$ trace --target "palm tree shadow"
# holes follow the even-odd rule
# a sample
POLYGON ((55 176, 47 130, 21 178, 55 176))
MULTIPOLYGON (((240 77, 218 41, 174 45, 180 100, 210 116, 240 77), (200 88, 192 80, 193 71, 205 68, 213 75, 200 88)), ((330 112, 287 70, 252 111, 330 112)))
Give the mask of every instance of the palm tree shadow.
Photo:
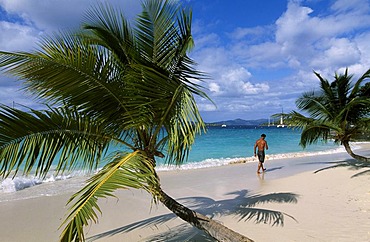
POLYGON ((176 216, 177 215, 169 213, 171 214, 167 214, 154 217, 140 221, 118 228, 96 235, 87 238, 87 241, 93 241, 107 237, 110 237, 118 234, 125 233, 138 229, 148 227, 155 226, 163 224, 168 221, 172 220, 176 218, 176 216))
MULTIPOLYGON (((204 214, 212 218, 216 216, 234 216, 240 221, 253 221, 257 224, 261 223, 268 224, 272 226, 284 226, 284 217, 286 216, 296 221, 292 216, 282 212, 273 210, 258 208, 256 206, 267 203, 297 203, 299 195, 292 193, 273 193, 264 195, 260 194, 248 194, 248 190, 241 190, 225 194, 228 195, 233 195, 233 198, 221 200, 216 200, 206 197, 197 197, 181 198, 177 200, 191 209, 204 214)), ((215 241, 205 233, 189 225, 187 223, 185 227, 181 225, 174 228, 169 228, 169 231, 145 239, 145 241, 190 241, 215 241), (169 240, 169 238, 174 238, 174 240, 169 240)), ((104 238, 142 228, 157 226, 178 217, 171 213, 147 219, 89 237, 86 241, 93 241, 104 238)))
POLYGON ((359 170, 365 168, 369 168, 369 169, 360 172, 350 177, 353 178, 358 177, 363 175, 370 174, 370 167, 370 163, 363 162, 353 159, 348 159, 348 160, 332 162, 328 162, 325 164, 332 164, 331 166, 325 167, 314 171, 314 173, 317 173, 325 170, 343 167, 346 167, 351 170, 359 170))
POLYGON ((194 227, 189 224, 182 224, 172 228, 168 231, 152 236, 145 238, 145 241, 167 242, 189 241, 196 242, 196 241, 203 242, 216 242, 216 240, 211 237, 204 232, 194 227))
POLYGON ((279 211, 257 208, 255 206, 266 203, 297 203, 299 195, 292 193, 273 193, 265 195, 258 194, 252 195, 248 195, 248 190, 241 190, 225 194, 228 195, 234 195, 234 198, 217 201, 206 197, 198 197, 179 199, 179 201, 183 201, 183 204, 211 217, 220 216, 225 216, 229 215, 234 216, 240 221, 247 221, 254 220, 255 223, 261 223, 270 224, 273 226, 284 225, 284 216, 287 216, 296 221, 292 216, 279 211))

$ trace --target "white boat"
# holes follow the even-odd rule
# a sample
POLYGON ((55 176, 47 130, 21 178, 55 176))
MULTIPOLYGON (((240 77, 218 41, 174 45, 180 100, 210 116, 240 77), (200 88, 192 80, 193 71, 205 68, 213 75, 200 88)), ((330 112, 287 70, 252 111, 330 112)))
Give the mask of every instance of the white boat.
POLYGON ((288 126, 287 125, 283 123, 283 108, 282 111, 280 119, 280 124, 279 124, 275 127, 279 128, 283 128, 288 126))
POLYGON ((220 126, 224 128, 228 126, 226 124, 222 124, 222 125, 220 126))

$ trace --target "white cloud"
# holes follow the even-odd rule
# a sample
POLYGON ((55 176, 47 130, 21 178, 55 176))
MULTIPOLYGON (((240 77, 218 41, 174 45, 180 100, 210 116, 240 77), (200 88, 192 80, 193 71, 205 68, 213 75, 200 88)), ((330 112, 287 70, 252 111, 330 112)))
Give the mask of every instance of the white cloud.
POLYGON ((249 78, 253 73, 252 68, 290 68, 291 74, 284 77, 277 83, 270 82, 264 83, 254 77, 253 84, 250 79, 230 78, 231 82, 220 86, 223 91, 222 97, 226 97, 226 93, 230 94, 234 91, 234 96, 240 98, 242 93, 248 94, 241 104, 234 99, 226 99, 216 95, 216 103, 226 103, 218 107, 225 112, 251 112, 263 109, 266 112, 272 112, 281 105, 288 110, 294 109, 294 101, 301 93, 318 87, 318 79, 313 73, 313 69, 329 79, 333 76, 336 71, 340 72, 344 67, 349 67, 351 73, 362 73, 370 67, 370 49, 369 44, 370 34, 366 34, 365 28, 370 27, 370 21, 361 22, 369 18, 369 14, 360 14, 356 17, 362 21, 353 21, 353 13, 344 12, 323 16, 310 16, 315 12, 310 9, 299 5, 295 3, 289 5, 286 13, 278 20, 276 25, 275 40, 252 45, 247 41, 243 41, 243 37, 247 37, 254 33, 251 29, 247 30, 237 29, 234 33, 235 41, 229 49, 222 45, 222 52, 227 54, 216 70, 222 69, 224 73, 221 80, 225 80, 227 76, 238 72, 232 70, 231 59, 235 69, 236 63, 249 69, 249 78), (263 98, 272 98, 267 104, 263 98), (264 95, 250 95, 254 93, 259 93, 264 95), (350 32, 356 30, 363 30, 358 32, 350 32), (228 72, 224 69, 228 66, 228 72))
MULTIPOLYGON (((315 11, 308 7, 300 6, 298 2, 294 1, 289 1, 287 10, 276 22, 277 27, 276 40, 279 43, 283 43, 287 41, 297 44, 311 44, 320 39, 327 37, 331 37, 340 34, 351 33, 355 30, 365 27, 369 27, 370 15, 365 11, 354 11, 331 13, 325 16, 314 16, 315 11)), ((351 1, 348 7, 352 9, 358 9, 358 7, 355 3, 351 1)), ((361 2, 365 4, 366 0, 361 2)), ((365 5, 369 6, 369 2, 365 5)))
POLYGON ((191 55, 199 65, 199 69, 207 73, 211 74, 213 79, 214 79, 213 73, 215 73, 219 72, 220 68, 224 69, 225 63, 228 63, 228 51, 226 50, 222 47, 207 47, 199 49, 198 50, 197 46, 195 50, 191 55))
POLYGON ((370 32, 367 33, 361 34, 356 37, 355 38, 354 40, 357 44, 357 46, 361 54, 359 63, 353 63, 356 64, 363 65, 363 68, 361 72, 362 73, 366 72, 364 71, 370 68, 370 47, 369 43, 370 37, 370 32))
POLYGON ((202 48, 216 46, 219 44, 220 40, 219 36, 216 34, 214 33, 210 33, 212 34, 204 35, 200 35, 197 39, 196 43, 195 43, 197 48, 202 48))
POLYGON ((316 57, 312 60, 311 64, 314 68, 318 68, 321 66, 332 66, 336 68, 352 65, 350 64, 354 63, 358 63, 361 57, 361 53, 356 44, 356 43, 345 38, 341 38, 339 39, 332 39, 327 41, 327 49, 322 52, 322 54, 316 57))
POLYGON ((107 1, 101 0, 47 0, 49 1, 41 0, 0 0, 0 5, 8 12, 20 16, 25 22, 38 28, 50 32, 57 31, 58 29, 73 28, 79 27, 88 9, 97 6, 97 3, 103 3, 107 2, 111 5, 120 8, 127 17, 131 18, 137 14, 141 9, 141 2, 136 0, 124 0, 126 1, 114 0, 107 1))
POLYGON ((367 14, 370 8, 368 1, 358 0, 336 0, 338 1, 334 2, 331 8, 331 9, 340 13, 345 12, 350 12, 358 14, 367 14))
POLYGON ((257 94, 264 93, 268 92, 270 88, 268 84, 262 83, 253 84, 249 82, 246 82, 241 85, 243 93, 247 95, 252 94, 257 94))
POLYGON ((1 50, 10 51, 22 51, 29 50, 37 46, 35 43, 40 39, 38 38, 39 32, 31 27, 9 22, 0 21, 0 33, 1 31, 0 40, 0 46, 1 50))
POLYGON ((262 83, 253 84, 249 81, 248 81, 251 77, 251 73, 242 67, 230 69, 220 76, 223 85, 222 87, 225 91, 224 95, 236 97, 242 95, 255 95, 261 93, 268 92, 269 88, 268 84, 262 83))
POLYGON ((214 105, 209 103, 203 103, 200 101, 198 102, 197 103, 198 109, 201 111, 216 111, 217 109, 218 108, 214 105))
POLYGON ((213 93, 220 93, 220 87, 217 83, 213 82, 210 82, 208 86, 209 86, 209 91, 213 93))
POLYGON ((257 36, 265 35, 266 27, 258 26, 257 27, 251 28, 243 28, 239 27, 237 28, 229 35, 232 39, 237 40, 248 38, 249 39, 254 39, 256 35, 257 36))
MULTIPOLYGON (((288 0, 286 11, 275 21, 275 25, 267 26, 254 26, 245 28, 242 23, 234 29, 228 29, 227 33, 209 32, 210 26, 214 27, 224 21, 215 19, 214 23, 206 23, 201 19, 196 19, 193 23, 193 32, 195 40, 195 49, 190 56, 200 65, 196 68, 209 74, 210 78, 204 85, 208 88, 210 97, 216 102, 218 108, 204 100, 199 100, 199 108, 203 111, 227 114, 249 113, 258 114, 262 110, 266 112, 274 112, 281 105, 286 109, 293 108, 294 97, 302 93, 318 86, 318 79, 313 73, 313 69, 329 79, 333 76, 335 71, 348 67, 351 73, 361 74, 370 68, 370 2, 366 0, 342 0, 330 1, 331 6, 327 9, 315 9, 315 5, 310 5, 311 1, 297 0, 288 0), (225 41, 224 36, 230 38, 225 41)), ((86 10, 97 2, 105 2, 105 0, 31 0, 0 0, 0 5, 8 12, 24 19, 16 23, 0 22, 0 50, 28 50, 32 48, 42 34, 66 28, 78 27, 86 10)), ((128 17, 135 16, 141 9, 140 1, 134 0, 110 0, 111 5, 120 7, 128 17)), ((7 101, 12 99, 3 89, 0 94, 1 99, 7 95, 7 101)), ((9 84, 0 83, 3 87, 9 84)), ((19 94, 15 99, 21 98, 19 94)))
POLYGON ((222 79, 226 80, 226 82, 237 82, 241 80, 249 79, 251 77, 251 73, 247 70, 245 68, 241 67, 242 68, 232 69, 231 69, 228 71, 223 75, 222 74, 222 79))

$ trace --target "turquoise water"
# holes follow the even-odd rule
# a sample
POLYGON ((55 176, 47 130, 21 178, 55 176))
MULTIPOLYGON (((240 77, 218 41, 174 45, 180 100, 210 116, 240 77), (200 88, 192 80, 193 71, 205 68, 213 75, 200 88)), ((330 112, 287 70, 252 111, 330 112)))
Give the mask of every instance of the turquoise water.
MULTIPOLYGON (((193 169, 216 166, 226 165, 231 163, 250 162, 257 162, 257 160, 253 155, 253 148, 256 140, 259 139, 262 133, 267 135, 266 140, 270 148, 266 153, 266 160, 294 157, 301 157, 313 155, 320 153, 335 153, 340 148, 331 142, 327 143, 319 143, 308 147, 305 150, 299 146, 300 135, 300 131, 288 128, 235 126, 229 126, 225 128, 217 127, 209 127, 207 133, 198 136, 189 154, 188 161, 184 163, 181 167, 169 166, 165 164, 165 159, 158 159, 156 169, 159 171, 178 169, 193 169)), ((0 201, 23 199, 40 196, 60 194, 64 192, 73 191, 80 187, 89 176, 85 171, 74 171, 74 173, 55 176, 52 174, 44 179, 30 176, 24 177, 19 175, 13 179, 10 178, 0 181, 0 201)), ((118 147, 112 147, 113 150, 118 147)))
MULTIPOLYGON (((263 133, 267 135, 266 140, 268 142, 269 150, 265 153, 268 155, 275 158, 282 157, 297 156, 297 153, 302 153, 302 156, 308 152, 318 152, 334 150, 338 148, 338 145, 331 143, 320 142, 314 145, 310 145, 304 149, 299 145, 301 131, 297 129, 287 128, 243 126, 229 126, 225 128, 219 127, 209 127, 206 133, 198 136, 190 152, 187 164, 187 169, 201 167, 222 165, 242 159, 250 159, 252 162, 253 152, 253 148, 256 141, 260 136, 263 133)), ((163 164, 163 160, 158 162, 163 164)))

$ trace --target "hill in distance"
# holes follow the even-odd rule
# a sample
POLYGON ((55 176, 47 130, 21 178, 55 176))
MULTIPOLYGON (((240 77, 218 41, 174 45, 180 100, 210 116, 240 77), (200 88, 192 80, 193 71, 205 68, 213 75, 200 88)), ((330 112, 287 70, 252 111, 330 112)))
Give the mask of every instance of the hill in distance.
POLYGON ((239 119, 233 119, 235 120, 218 121, 220 122, 207 123, 207 125, 212 126, 219 126, 223 125, 232 126, 259 126, 259 125, 268 123, 268 119, 247 120, 239 119))

